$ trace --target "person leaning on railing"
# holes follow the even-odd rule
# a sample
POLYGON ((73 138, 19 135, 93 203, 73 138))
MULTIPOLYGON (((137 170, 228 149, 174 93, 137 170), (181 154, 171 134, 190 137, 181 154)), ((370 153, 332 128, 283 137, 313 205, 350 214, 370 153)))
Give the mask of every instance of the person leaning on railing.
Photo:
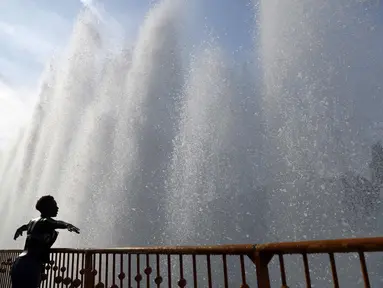
POLYGON ((37 202, 35 207, 41 214, 39 218, 33 219, 27 224, 23 225, 17 229, 14 237, 14 241, 26 231, 27 235, 23 252, 17 257, 12 267, 11 272, 12 288, 34 288, 39 287, 43 270, 44 264, 49 262, 49 255, 50 249, 56 240, 58 235, 57 229, 66 229, 71 232, 80 233, 80 229, 71 224, 62 221, 54 220, 53 217, 56 217, 59 209, 53 196, 47 195, 41 197, 37 202))

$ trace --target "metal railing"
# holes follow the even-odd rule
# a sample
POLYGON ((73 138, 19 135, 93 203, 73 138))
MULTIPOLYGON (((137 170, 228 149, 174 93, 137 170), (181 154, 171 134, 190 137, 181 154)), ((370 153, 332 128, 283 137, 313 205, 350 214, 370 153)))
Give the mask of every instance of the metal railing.
MULTIPOLYGON (((193 247, 149 247, 105 249, 53 249, 51 255, 51 261, 45 265, 40 288, 57 287, 94 287, 98 288, 109 287, 113 288, 134 287, 247 287, 271 288, 269 268, 271 259, 275 259, 279 264, 280 283, 282 288, 288 287, 284 256, 288 254, 300 255, 303 263, 305 287, 311 287, 311 281, 308 254, 328 254, 328 268, 331 272, 333 288, 340 287, 335 258, 337 253, 355 253, 359 256, 361 273, 364 287, 370 287, 370 281, 365 256, 365 252, 383 252, 383 237, 381 238, 347 239, 316 241, 281 243, 193 247)), ((7 288, 11 286, 9 273, 14 260, 20 252, 19 250, 0 250, 0 288, 7 288)))

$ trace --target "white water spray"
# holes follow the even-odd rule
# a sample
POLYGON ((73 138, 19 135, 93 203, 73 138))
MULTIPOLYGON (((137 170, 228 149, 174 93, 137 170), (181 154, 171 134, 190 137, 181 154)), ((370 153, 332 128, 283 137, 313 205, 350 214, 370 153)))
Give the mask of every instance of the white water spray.
POLYGON ((367 212, 357 205, 356 211, 348 212, 347 194, 340 180, 344 175, 350 175, 349 182, 356 181, 356 173, 369 178, 370 144, 379 139, 378 124, 383 122, 380 111, 383 107, 379 77, 383 68, 381 57, 382 25, 369 9, 363 10, 360 4, 349 4, 342 0, 323 3, 312 1, 261 1, 257 25, 248 28, 258 30, 254 54, 244 63, 230 57, 225 48, 210 38, 203 43, 193 43, 187 34, 193 21, 187 13, 187 5, 175 0, 162 2, 147 15, 134 46, 110 52, 101 32, 99 20, 87 12, 80 15, 66 56, 54 63, 45 74, 34 119, 21 136, 17 144, 1 157, 1 193, 0 214, 3 220, 0 246, 9 248, 22 245, 11 240, 14 229, 34 216, 33 206, 38 197, 45 194, 52 194, 58 199, 61 217, 80 226, 83 232, 79 238, 63 233, 59 241, 60 246, 112 246, 178 244, 213 244, 294 240, 375 235, 379 233, 376 218, 380 206, 376 202, 367 212), (369 228, 360 225, 360 220, 368 216, 369 228))

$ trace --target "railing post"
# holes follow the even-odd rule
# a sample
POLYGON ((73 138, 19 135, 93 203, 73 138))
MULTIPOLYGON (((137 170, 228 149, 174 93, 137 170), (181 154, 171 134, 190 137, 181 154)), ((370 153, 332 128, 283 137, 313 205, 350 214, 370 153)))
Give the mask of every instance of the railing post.
POLYGON ((264 252, 255 251, 254 254, 254 259, 255 261, 257 278, 258 288, 270 288, 270 281, 268 265, 273 256, 273 254, 264 253, 264 252))
POLYGON ((84 288, 90 288, 94 287, 94 276, 92 272, 93 266, 92 259, 93 253, 90 251, 86 251, 85 254, 85 265, 84 284, 84 288))
POLYGON ((255 265, 256 267, 256 272, 257 278, 258 288, 270 288, 270 280, 268 266, 269 263, 275 254, 267 252, 257 250, 257 245, 254 245, 254 250, 251 254, 247 255, 255 265))

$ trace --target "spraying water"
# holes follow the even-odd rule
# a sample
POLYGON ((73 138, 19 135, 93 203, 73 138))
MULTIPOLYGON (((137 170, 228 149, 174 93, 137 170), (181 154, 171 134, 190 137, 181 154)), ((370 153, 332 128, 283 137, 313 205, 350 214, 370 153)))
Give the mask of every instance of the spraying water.
MULTIPOLYGON (((383 106, 379 76, 383 70, 382 51, 382 23, 367 4, 339 0, 330 2, 265 0, 255 5, 257 23, 250 27, 255 33, 253 54, 244 54, 234 59, 217 40, 209 39, 196 45, 187 37, 193 22, 186 4, 174 0, 162 2, 150 11, 139 32, 135 46, 111 52, 101 32, 103 27, 95 15, 86 11, 79 15, 67 53, 47 68, 40 87, 40 99, 30 125, 23 130, 16 144, 2 155, 0 169, 2 234, 0 238, 0 246, 9 248, 21 245, 11 241, 11 235, 16 227, 34 216, 33 206, 39 196, 50 193, 59 200, 61 217, 83 228, 81 238, 63 235, 58 245, 76 247, 175 244, 215 244, 312 239, 375 235, 380 232, 378 219, 380 196, 368 185, 372 180, 369 174, 370 146, 380 138, 379 125, 383 120, 380 112, 383 106), (351 190, 368 195, 349 197, 351 190)), ((326 283, 328 276, 316 276, 318 283, 326 283)), ((321 275, 322 267, 313 275, 321 275)))
MULTIPOLYGON (((316 239, 379 235, 380 194, 378 187, 372 189, 369 165, 372 143, 382 137, 376 134, 376 124, 382 121, 381 110, 383 102, 381 86, 376 77, 381 71, 383 62, 380 58, 382 26, 373 11, 382 7, 349 1, 333 1, 320 3, 316 1, 262 1, 260 31, 263 78, 263 96, 269 148, 271 174, 274 178, 271 206, 274 212, 270 226, 279 239, 316 239)), ((360 282, 359 272, 350 273, 349 263, 356 263, 354 259, 341 259, 348 278, 355 277, 346 286, 360 282)), ((319 287, 327 286, 326 279, 317 277, 319 287)), ((314 274, 325 267, 316 263, 314 274)))

